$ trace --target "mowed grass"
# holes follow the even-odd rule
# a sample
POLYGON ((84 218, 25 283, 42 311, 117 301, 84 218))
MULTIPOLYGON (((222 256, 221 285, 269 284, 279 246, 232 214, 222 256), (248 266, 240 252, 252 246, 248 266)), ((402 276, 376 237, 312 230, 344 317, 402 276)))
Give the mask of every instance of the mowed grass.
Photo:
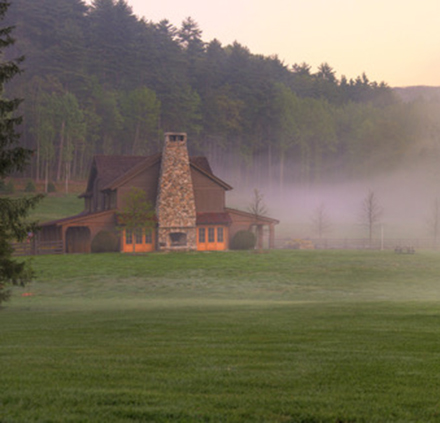
POLYGON ((78 198, 78 193, 71 193, 69 194, 47 194, 40 202, 35 209, 30 211, 30 218, 41 223, 75 215, 84 210, 84 200, 78 198))
POLYGON ((273 251, 262 254, 243 252, 131 255, 114 254, 35 257, 33 261, 37 279, 24 289, 15 288, 12 301, 0 310, 0 422, 420 422, 440 422, 440 253, 420 251, 414 255, 399 255, 389 252, 291 251, 273 251))

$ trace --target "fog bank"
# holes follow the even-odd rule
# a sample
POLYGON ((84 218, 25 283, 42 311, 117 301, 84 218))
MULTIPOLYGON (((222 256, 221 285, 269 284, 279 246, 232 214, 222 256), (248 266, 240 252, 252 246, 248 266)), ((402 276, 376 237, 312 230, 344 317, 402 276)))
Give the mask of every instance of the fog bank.
POLYGON ((296 238, 317 237, 311 220, 318 207, 324 205, 331 229, 326 236, 332 238, 355 237, 365 237, 366 233, 360 218, 362 203, 369 191, 373 191, 383 212, 380 223, 386 236, 396 238, 430 238, 427 221, 433 213, 433 205, 436 198, 440 196, 438 172, 435 166, 416 165, 391 172, 355 180, 344 179, 337 182, 324 182, 308 186, 292 183, 281 188, 272 183, 259 183, 234 181, 235 174, 221 169, 214 169, 215 173, 235 188, 227 194, 227 204, 231 207, 246 210, 252 201, 255 187, 263 194, 270 216, 279 219, 281 222, 277 229, 277 236, 285 235, 296 238))

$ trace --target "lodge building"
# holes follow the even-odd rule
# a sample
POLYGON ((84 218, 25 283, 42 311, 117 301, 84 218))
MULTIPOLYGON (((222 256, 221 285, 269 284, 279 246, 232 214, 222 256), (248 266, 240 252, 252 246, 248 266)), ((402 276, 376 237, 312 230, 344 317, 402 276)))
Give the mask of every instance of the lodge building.
POLYGON ((225 204, 226 191, 231 190, 231 186, 214 175, 206 157, 188 157, 187 138, 186 133, 166 133, 162 153, 149 156, 94 156, 90 170, 86 190, 80 197, 84 199, 85 205, 84 211, 74 216, 41 224, 40 241, 62 241, 65 253, 90 252, 93 239, 102 231, 108 231, 117 234, 119 238, 118 251, 125 252, 174 251, 188 251, 195 250, 204 251, 227 250, 234 235, 240 230, 255 230, 259 235, 258 244, 263 244, 262 233, 268 233, 266 244, 270 249, 274 247, 275 225, 280 222, 275 219, 229 208, 225 204), (156 211, 154 230, 139 228, 133 232, 124 230, 118 230, 118 211, 123 209, 129 195, 133 188, 143 189, 147 200, 152 204, 156 211))

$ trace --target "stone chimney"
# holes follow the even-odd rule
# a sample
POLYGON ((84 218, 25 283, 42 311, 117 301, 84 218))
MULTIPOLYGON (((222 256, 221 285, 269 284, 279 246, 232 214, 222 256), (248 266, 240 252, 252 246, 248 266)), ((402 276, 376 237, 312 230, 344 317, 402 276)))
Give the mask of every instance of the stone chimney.
POLYGON ((191 175, 187 144, 187 135, 183 133, 166 133, 163 149, 156 212, 158 220, 158 244, 159 250, 173 251, 178 250, 197 250, 196 231, 196 212, 194 192, 191 175))

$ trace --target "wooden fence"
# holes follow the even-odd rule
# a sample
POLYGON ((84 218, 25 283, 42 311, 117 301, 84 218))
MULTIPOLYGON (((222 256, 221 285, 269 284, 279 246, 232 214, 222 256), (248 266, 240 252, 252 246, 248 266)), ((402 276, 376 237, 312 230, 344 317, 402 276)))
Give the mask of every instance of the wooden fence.
POLYGON ((418 250, 434 250, 440 247, 433 239, 425 239, 421 238, 409 239, 402 238, 384 239, 375 239, 371 240, 363 238, 359 239, 304 239, 278 238, 276 244, 277 248, 298 249, 330 249, 353 250, 385 250, 406 251, 407 249, 418 250))
POLYGON ((61 241, 47 241, 43 242, 36 240, 29 241, 20 243, 12 243, 14 250, 13 256, 43 255, 48 254, 60 254, 64 253, 63 242, 61 241))
MULTIPOLYGON (((329 249, 352 250, 393 250, 397 252, 424 250, 437 250, 440 246, 436 244, 433 239, 409 239, 399 238, 382 240, 378 239, 371 240, 365 239, 306 239, 278 238, 276 241, 276 248, 281 249, 329 249)), ((12 244, 14 251, 13 256, 41 255, 48 254, 63 254, 64 250, 62 241, 48 241, 42 242, 37 240, 33 240, 29 242, 15 243, 12 244)))

